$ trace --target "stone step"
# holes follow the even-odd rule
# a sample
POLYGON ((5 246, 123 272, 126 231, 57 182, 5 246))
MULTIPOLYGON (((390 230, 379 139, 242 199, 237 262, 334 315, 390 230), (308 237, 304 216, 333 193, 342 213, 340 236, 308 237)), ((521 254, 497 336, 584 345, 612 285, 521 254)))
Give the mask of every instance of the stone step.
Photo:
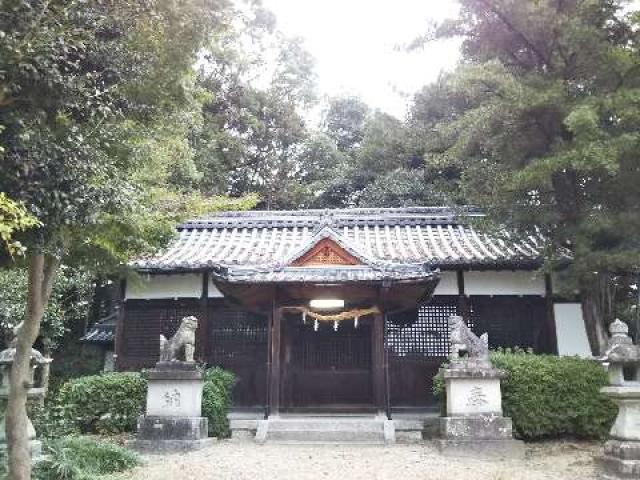
POLYGON ((385 433, 389 436, 389 431, 385 432, 385 420, 374 417, 369 418, 329 417, 303 417, 272 417, 263 424, 263 429, 259 428, 256 437, 257 441, 304 443, 340 443, 385 444, 385 433))
POLYGON ((383 425, 382 421, 346 421, 340 420, 336 421, 326 420, 278 420, 274 421, 270 421, 270 431, 284 431, 307 430, 326 431, 339 430, 360 431, 365 432, 369 431, 378 432, 383 432, 383 425))
POLYGON ((359 442, 384 443, 384 435, 382 429, 378 431, 364 431, 342 430, 334 429, 336 430, 269 430, 267 437, 267 441, 284 441, 300 443, 315 442, 333 442, 346 443, 359 442))

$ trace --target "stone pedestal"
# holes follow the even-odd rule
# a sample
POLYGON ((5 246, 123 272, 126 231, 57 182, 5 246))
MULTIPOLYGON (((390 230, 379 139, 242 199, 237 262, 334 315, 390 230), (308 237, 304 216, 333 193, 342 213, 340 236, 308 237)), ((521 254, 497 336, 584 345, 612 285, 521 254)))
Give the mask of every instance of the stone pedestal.
POLYGON ((601 392, 613 400, 619 407, 618 415, 610 433, 610 440, 605 443, 603 462, 604 472, 600 478, 608 480, 635 479, 640 478, 640 382, 627 382, 622 386, 611 386, 602 388, 601 392))
POLYGON ((502 416, 500 381, 506 375, 503 371, 493 368, 489 364, 468 366, 461 364, 443 370, 447 401, 447 416, 440 420, 440 439, 437 444, 442 454, 459 456, 524 457, 524 442, 513 439, 511 419, 502 416))
POLYGON ((159 362, 154 370, 149 371, 146 414, 139 419, 137 439, 127 444, 135 449, 149 451, 200 449, 214 440, 208 438, 208 419, 201 416, 201 408, 203 384, 203 372, 192 362, 159 362))

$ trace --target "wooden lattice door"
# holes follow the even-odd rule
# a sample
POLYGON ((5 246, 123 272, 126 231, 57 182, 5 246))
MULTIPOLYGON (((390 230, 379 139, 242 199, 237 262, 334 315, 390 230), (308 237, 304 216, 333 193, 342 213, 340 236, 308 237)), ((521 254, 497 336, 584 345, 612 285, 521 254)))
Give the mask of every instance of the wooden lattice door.
POLYGON ((343 321, 336 332, 331 322, 320 322, 316 331, 311 320, 303 324, 299 316, 291 315, 286 318, 283 355, 284 365, 283 395, 285 408, 346 408, 369 407, 373 403, 372 382, 372 331, 370 318, 360 319, 357 329, 352 321, 343 321))

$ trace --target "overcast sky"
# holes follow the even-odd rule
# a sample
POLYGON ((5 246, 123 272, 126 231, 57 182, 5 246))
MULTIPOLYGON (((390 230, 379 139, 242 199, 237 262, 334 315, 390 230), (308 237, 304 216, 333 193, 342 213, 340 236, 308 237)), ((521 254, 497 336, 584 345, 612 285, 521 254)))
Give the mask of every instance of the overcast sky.
POLYGON ((307 49, 316 57, 319 88, 321 95, 355 94, 360 96, 370 105, 400 117, 404 117, 409 96, 422 86, 435 80, 443 69, 452 69, 458 58, 458 41, 439 42, 427 45, 423 50, 409 53, 397 49, 398 45, 409 42, 424 31, 429 22, 454 16, 457 11, 457 3, 452 0, 263 0, 264 5, 275 13, 278 21, 278 28, 286 35, 304 37, 307 49))

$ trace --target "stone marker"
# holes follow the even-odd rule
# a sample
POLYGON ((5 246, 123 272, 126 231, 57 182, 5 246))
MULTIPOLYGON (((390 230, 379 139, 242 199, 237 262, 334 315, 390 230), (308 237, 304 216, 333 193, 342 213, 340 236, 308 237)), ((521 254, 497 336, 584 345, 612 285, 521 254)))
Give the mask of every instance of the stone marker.
POLYGON ((447 401, 447 416, 440 419, 440 439, 436 443, 443 454, 466 456, 524 457, 524 442, 513 439, 511 419, 503 416, 501 398, 500 380, 507 375, 504 371, 493 367, 489 359, 488 338, 486 333, 480 337, 473 334, 461 317, 453 315, 449 318, 451 353, 448 366, 442 369, 447 401))
POLYGON ((146 414, 139 419, 137 438, 127 444, 133 448, 148 451, 171 450, 185 450, 198 449, 211 443, 213 439, 208 438, 208 419, 201 416, 201 407, 204 375, 193 360, 197 322, 196 317, 184 317, 175 336, 168 340, 161 335, 160 360, 154 369, 148 372, 148 385, 146 414))
POLYGON ((605 354, 601 360, 609 363, 608 368, 610 385, 600 390, 619 406, 618 414, 610 433, 610 439, 606 443, 604 449, 604 472, 600 478, 608 480, 633 479, 640 479, 640 346, 634 344, 628 334, 628 326, 620 320, 616 320, 608 327, 611 334, 605 354))

